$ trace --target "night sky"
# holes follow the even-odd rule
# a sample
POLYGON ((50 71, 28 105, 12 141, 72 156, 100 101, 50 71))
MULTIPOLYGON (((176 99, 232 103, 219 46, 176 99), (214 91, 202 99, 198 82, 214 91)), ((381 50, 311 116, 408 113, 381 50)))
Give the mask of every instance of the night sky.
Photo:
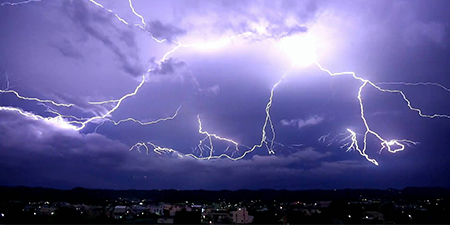
POLYGON ((119 189, 263 189, 402 188, 408 186, 450 186, 449 172, 450 120, 450 68, 450 1, 331 1, 289 0, 265 1, 129 0, 105 1, 73 0, 2 2, 0 11, 0 185, 14 186, 18 185, 63 188, 77 187, 119 189), (363 149, 366 131, 371 131, 366 136, 367 149, 363 149), (325 69, 332 73, 347 72, 341 75, 329 75, 325 69))

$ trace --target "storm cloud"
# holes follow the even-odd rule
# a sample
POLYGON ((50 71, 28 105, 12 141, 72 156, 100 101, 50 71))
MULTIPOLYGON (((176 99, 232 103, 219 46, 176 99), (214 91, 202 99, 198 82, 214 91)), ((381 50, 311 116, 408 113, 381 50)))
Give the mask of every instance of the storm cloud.
POLYGON ((263 188, 292 189, 321 188, 379 188, 434 185, 450 186, 445 171, 450 170, 448 163, 448 118, 424 118, 409 106, 420 108, 423 115, 450 114, 448 91, 437 85, 394 85, 388 82, 430 82, 449 87, 449 45, 450 3, 446 1, 228 1, 134 1, 133 6, 145 19, 145 26, 126 1, 104 2, 104 8, 87 1, 44 1, 25 4, 0 6, 0 69, 0 81, 24 96, 75 104, 70 108, 18 97, 10 92, 0 93, 0 185, 20 185, 65 188, 81 187, 127 189, 169 188, 186 189, 259 189, 263 188), (361 145, 368 126, 387 140, 406 139, 417 142, 394 154, 384 149, 380 152, 380 139, 368 135, 366 154, 380 163, 376 167, 352 147, 351 129, 361 145), (285 37, 307 37, 313 40, 315 57, 300 50, 289 55, 279 45, 285 37), (254 146, 254 150, 235 162, 226 158, 198 160, 186 154, 201 156, 226 154, 237 158, 254 146), (80 125, 73 121, 104 115, 113 109, 107 120, 95 119, 79 132, 73 127, 80 125), (369 80, 383 88, 398 88, 411 101, 407 103, 399 92, 383 92, 367 83, 369 80), (302 67, 291 63, 301 57, 309 57, 318 63, 302 67), (155 153, 148 142, 169 150, 162 154, 155 153), (325 69, 331 72, 354 71, 358 79, 348 73, 330 76, 325 69), (147 143, 150 149, 140 148, 131 148, 137 143, 147 143), (133 120, 158 122, 143 126, 133 120), (110 121, 121 121, 120 126, 110 121))

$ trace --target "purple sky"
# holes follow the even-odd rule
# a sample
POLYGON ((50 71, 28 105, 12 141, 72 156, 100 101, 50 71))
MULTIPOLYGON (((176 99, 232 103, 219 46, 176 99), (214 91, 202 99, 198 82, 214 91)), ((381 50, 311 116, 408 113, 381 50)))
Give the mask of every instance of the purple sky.
MULTIPOLYGON (((308 61, 311 48, 318 63, 332 72, 352 71, 381 88, 402 91, 415 108, 419 108, 424 115, 449 115, 450 85, 450 10, 450 2, 444 1, 236 1, 155 1, 133 0, 131 9, 128 1, 44 0, 13 4, 3 1, 0 7, 0 112, 0 185, 19 185, 67 188, 80 186, 89 188, 138 189, 168 188, 183 189, 238 189, 381 188, 413 186, 450 186, 449 173, 450 117, 422 118, 417 111, 411 110, 401 94, 382 92, 369 85, 363 89, 361 97, 368 126, 385 140, 410 140, 414 142, 395 154, 384 149, 380 152, 381 142, 373 135, 367 135, 367 156, 379 162, 378 167, 367 160, 355 149, 346 150, 352 143, 350 130, 355 132, 361 150, 366 130, 357 96, 363 82, 348 75, 330 76, 314 63, 290 68, 293 60, 308 61), (203 130, 239 143, 237 152, 233 143, 213 138, 214 156, 225 154, 235 159, 261 141, 266 114, 266 108, 273 86, 286 74, 274 91, 270 113, 275 133, 275 142, 271 145, 273 134, 269 126, 265 129, 267 145, 258 148, 236 161, 227 158, 200 160, 186 154, 200 155, 199 142, 208 136, 199 132, 197 116, 201 118, 203 130), (144 76, 146 80, 136 94, 123 100, 117 110, 105 116, 118 102, 97 105, 88 103, 121 98, 134 91, 144 76), (73 119, 56 117, 50 110, 58 112, 63 115, 83 118, 104 117, 109 120, 95 119, 78 131, 73 119), (180 106, 178 114, 172 119, 144 126, 128 120, 116 126, 111 122, 131 118, 145 122, 173 116, 180 106), (68 107, 17 98, 11 90, 17 91, 21 96, 52 100, 58 103, 75 104, 68 107), (314 41, 310 44, 282 48, 282 42, 297 37, 314 41), (155 153, 149 142, 172 152, 155 153), (146 143, 150 150, 147 155, 144 147, 129 149, 137 143, 146 143), (407 82, 415 85, 385 84, 381 82, 407 82), (439 86, 418 82, 431 82, 443 85, 439 86)), ((202 143, 203 155, 209 156, 209 140, 202 143)))

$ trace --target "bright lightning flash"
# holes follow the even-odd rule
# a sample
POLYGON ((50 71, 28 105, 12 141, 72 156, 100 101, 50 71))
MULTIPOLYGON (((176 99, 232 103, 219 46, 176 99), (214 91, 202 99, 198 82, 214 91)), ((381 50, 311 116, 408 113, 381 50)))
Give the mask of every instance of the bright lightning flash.
POLYGON ((291 58, 293 63, 297 66, 301 68, 310 66, 312 64, 316 61, 315 42, 315 38, 310 35, 296 35, 294 36, 290 36, 282 38, 279 43, 279 47, 283 50, 286 55, 291 58))
MULTIPOLYGON (((137 149, 140 153, 140 148, 145 148, 147 153, 152 149, 157 154, 172 153, 180 157, 186 156, 201 160, 206 160, 222 158, 227 158, 233 160, 239 160, 258 148, 265 147, 270 154, 274 154, 274 144, 283 145, 275 142, 275 128, 271 118, 270 111, 272 107, 275 90, 284 79, 293 67, 307 67, 314 64, 322 71, 331 76, 350 76, 361 83, 357 96, 360 107, 360 116, 365 128, 362 145, 358 140, 357 133, 349 129, 345 132, 351 133, 340 142, 348 141, 340 147, 358 151, 360 155, 373 164, 378 165, 378 162, 367 154, 367 138, 372 134, 380 143, 380 152, 385 149, 390 153, 394 153, 404 150, 406 145, 414 145, 418 143, 410 140, 402 139, 387 140, 370 128, 369 123, 365 117, 362 93, 365 86, 370 86, 382 92, 400 94, 410 110, 417 112, 421 117, 432 118, 450 118, 450 116, 438 114, 429 115, 423 114, 419 108, 413 107, 411 102, 401 90, 381 88, 374 83, 358 76, 353 72, 345 72, 333 73, 323 67, 317 62, 315 49, 316 45, 315 40, 310 34, 301 34, 282 38, 277 45, 292 61, 292 65, 272 87, 265 109, 265 115, 260 142, 250 147, 239 143, 231 139, 222 137, 204 130, 199 116, 197 116, 199 133, 205 136, 196 147, 200 152, 199 156, 192 154, 185 154, 173 149, 159 146, 151 142, 139 142, 132 146, 130 150, 137 149), (215 156, 214 140, 228 143, 228 148, 223 152, 227 152, 233 145, 234 152, 231 156, 224 153, 215 156), (234 157, 234 153, 240 152, 239 146, 247 148, 240 156, 234 157), (204 156, 204 151, 210 152, 204 156)), ((15 90, 0 90, 0 94, 14 94, 17 98, 28 101, 35 101, 47 107, 47 111, 57 115, 53 117, 45 117, 28 112, 18 108, 0 106, 0 111, 12 111, 35 120, 44 120, 66 129, 71 129, 79 131, 85 128, 87 124, 101 120, 101 124, 96 129, 106 121, 111 121, 115 126, 125 122, 134 122, 144 126, 175 119, 179 112, 180 108, 171 116, 144 123, 134 118, 128 118, 117 121, 110 119, 111 115, 120 107, 122 102, 131 97, 135 96, 146 81, 146 74, 144 74, 141 81, 136 87, 134 91, 117 99, 87 102, 92 105, 115 105, 101 115, 85 118, 79 118, 73 115, 64 115, 46 105, 50 104, 57 107, 71 107, 75 104, 60 103, 50 100, 22 96, 15 90)), ((190 47, 208 50, 222 48, 230 44, 232 40, 258 34, 247 32, 211 42, 203 42, 191 44, 184 44, 171 40, 164 39, 160 40, 154 37, 152 33, 147 30, 147 25, 143 16, 139 14, 133 6, 132 0, 128 0, 129 6, 133 14, 140 19, 141 24, 131 24, 117 14, 94 0, 87 0, 92 4, 114 15, 119 21, 128 26, 137 27, 148 34, 155 41, 159 43, 169 41, 176 46, 165 54, 158 63, 158 67, 180 48, 190 47)), ((419 85, 436 85, 449 92, 450 89, 436 83, 409 83, 397 82, 395 83, 378 83, 382 84, 419 85)), ((0 6, 13 6, 41 1, 39 0, 30 0, 16 3, 5 2, 0 6)), ((330 134, 318 138, 323 143, 330 134)), ((149 69, 147 73, 155 70, 149 69)))

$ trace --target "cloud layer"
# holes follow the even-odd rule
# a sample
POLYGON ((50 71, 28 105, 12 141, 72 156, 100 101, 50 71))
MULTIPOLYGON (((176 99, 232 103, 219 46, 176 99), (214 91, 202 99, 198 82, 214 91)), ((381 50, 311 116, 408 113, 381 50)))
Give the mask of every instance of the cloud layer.
MULTIPOLYGON (((70 188, 76 186, 104 188, 157 188, 202 189, 277 188, 400 187, 411 185, 450 185, 444 172, 448 170, 448 120, 423 120, 413 111, 409 111, 401 95, 394 93, 382 93, 369 86, 361 92, 368 124, 387 139, 410 139, 422 143, 395 154, 378 153, 380 144, 374 137, 368 139, 367 153, 379 161, 380 167, 369 164, 357 151, 345 152, 349 139, 347 129, 355 130, 360 140, 365 130, 357 97, 361 81, 348 76, 331 77, 315 65, 305 68, 291 68, 291 59, 278 45, 283 37, 310 35, 316 42, 317 60, 332 72, 351 71, 374 82, 437 82, 449 87, 448 46, 450 17, 448 1, 289 1, 134 1, 133 6, 145 19, 146 27, 129 7, 128 2, 104 2, 106 10, 88 1, 34 2, 17 6, 0 6, 0 15, 0 46, 0 74, 6 74, 11 88, 24 95, 77 105, 68 109, 19 99, 11 93, 0 94, 0 167, 0 185, 26 185, 70 188), (203 130, 236 141, 241 148, 234 153, 224 141, 215 141, 214 155, 223 153, 239 155, 250 146, 274 139, 274 155, 268 153, 265 144, 241 160, 200 160, 172 155, 147 154, 128 150, 136 143, 150 141, 185 154, 194 152, 205 135, 199 133, 198 117, 202 119, 203 130), (33 115, 54 116, 50 110, 81 117, 102 115, 115 106, 115 102, 102 105, 92 105, 87 102, 118 99, 134 91, 144 74, 145 82, 136 94, 126 99, 109 118, 117 121, 131 117, 145 121, 172 116, 178 107, 182 106, 176 118, 145 127, 129 121, 116 126, 109 122, 97 127, 101 121, 95 121, 79 132, 69 129, 60 119, 50 120, 33 119, 5 109, 15 107, 33 115), (271 90, 284 74, 283 79, 275 89, 272 103, 267 108, 271 90), (326 142, 316 142, 327 133, 326 142), (168 40, 160 44, 152 38, 168 40)), ((444 104, 449 100, 444 89, 429 86, 400 86, 413 104, 428 113, 450 114, 450 109, 444 104)))

